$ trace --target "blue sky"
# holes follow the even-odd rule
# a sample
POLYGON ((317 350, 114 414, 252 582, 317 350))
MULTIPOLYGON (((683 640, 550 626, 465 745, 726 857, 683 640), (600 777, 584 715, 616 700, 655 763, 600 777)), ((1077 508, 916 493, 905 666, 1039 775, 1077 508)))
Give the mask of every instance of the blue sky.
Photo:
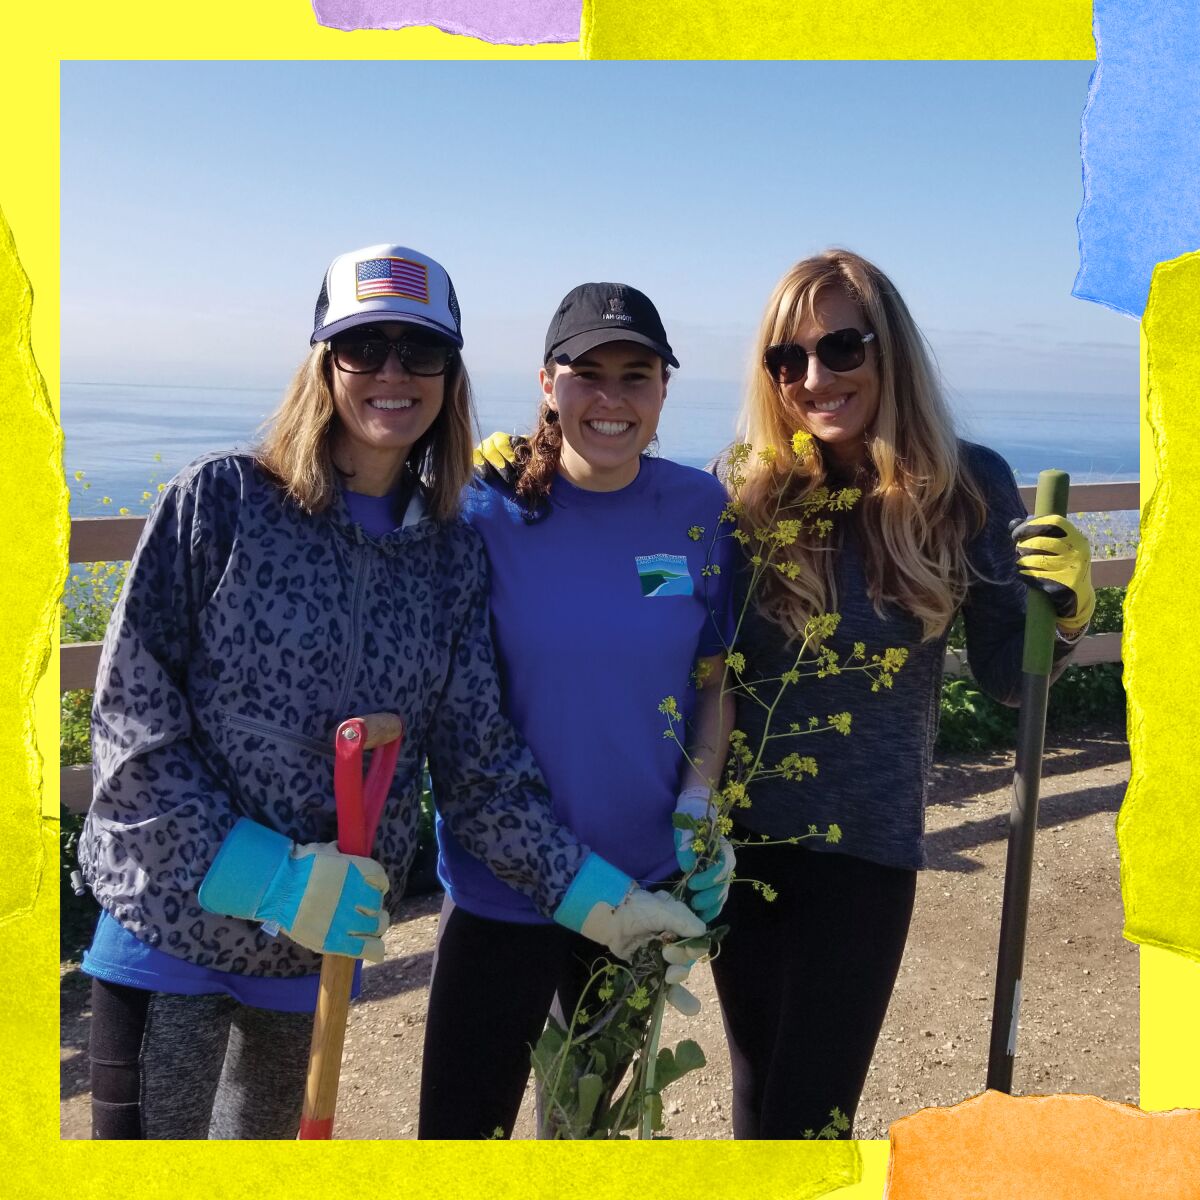
POLYGON ((462 302, 467 360, 476 375, 535 372, 547 322, 563 292, 585 279, 620 279, 647 290, 661 310, 687 379, 739 380, 766 295, 791 261, 828 245, 843 244, 876 260, 896 281, 929 339, 952 389, 1137 395, 1137 323, 1069 295, 1078 264, 1075 220, 1082 197, 1078 144, 1090 63, 111 63, 62 65, 62 359, 64 380, 280 387, 306 350, 315 298, 327 261, 341 251, 384 240, 415 246, 448 266, 462 302))

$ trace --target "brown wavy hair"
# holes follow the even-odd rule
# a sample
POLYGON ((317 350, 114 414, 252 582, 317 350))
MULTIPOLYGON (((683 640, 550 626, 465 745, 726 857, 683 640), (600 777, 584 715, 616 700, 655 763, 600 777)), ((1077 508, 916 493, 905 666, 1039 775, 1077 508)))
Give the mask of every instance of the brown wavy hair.
MULTIPOLYGON (((853 520, 860 535, 870 596, 881 617, 885 605, 895 605, 922 621, 925 641, 941 635, 962 603, 971 573, 966 554, 967 541, 982 527, 987 512, 981 492, 962 461, 952 419, 923 337, 898 291, 886 275, 866 259, 844 249, 832 249, 795 264, 775 286, 760 325, 738 435, 752 447, 740 493, 746 530, 766 527, 778 508, 781 516, 822 487, 835 486, 819 440, 813 437, 798 459, 791 444, 797 425, 787 414, 780 389, 761 363, 766 346, 789 340, 824 293, 839 291, 859 307, 866 327, 877 335, 874 345, 880 386, 879 410, 866 434, 867 466, 855 485, 862 489, 862 498, 842 521, 853 520), (769 446, 776 450, 772 462, 758 455, 769 446)), ((839 535, 832 542, 807 534, 782 551, 782 560, 797 565, 795 579, 776 571, 765 577, 756 600, 760 611, 793 635, 814 615, 837 610, 832 553, 839 535)))
MULTIPOLYGON (((539 404, 535 427, 528 437, 514 445, 514 461, 519 473, 515 485, 515 492, 523 508, 531 514, 544 510, 560 462, 563 440, 562 431, 557 412, 544 398, 539 404)), ((552 363, 545 369, 553 375, 552 363)))
MULTIPOLYGON (((279 406, 265 424, 256 459, 304 512, 317 513, 327 508, 336 494, 338 474, 329 449, 337 419, 330 381, 331 362, 326 341, 314 345, 294 376, 279 406)), ((461 493, 471 477, 473 432, 476 425, 470 380, 460 355, 455 353, 447 367, 443 406, 430 428, 411 448, 405 464, 424 487, 427 510, 435 520, 446 521, 458 515, 461 493)))

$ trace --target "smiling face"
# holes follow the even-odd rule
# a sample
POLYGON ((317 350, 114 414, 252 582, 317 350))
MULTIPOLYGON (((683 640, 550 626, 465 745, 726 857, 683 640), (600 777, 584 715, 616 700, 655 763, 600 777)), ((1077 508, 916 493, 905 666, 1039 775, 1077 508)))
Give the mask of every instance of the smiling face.
POLYGON ((631 342, 611 342, 589 350, 567 365, 554 364, 553 375, 544 368, 539 375, 546 401, 557 411, 563 439, 558 471, 571 482, 587 490, 602 491, 616 490, 631 483, 638 475, 639 457, 653 439, 667 391, 662 359, 650 349, 631 342))
MULTIPOLYGON (((446 375, 416 376, 403 367, 394 348, 376 370, 362 375, 340 370, 330 354, 327 367, 337 419, 330 446, 335 465, 347 478, 346 486, 352 491, 384 496, 396 486, 411 447, 428 431, 441 411, 445 394, 446 375)), ((369 334, 368 329, 380 330, 387 339, 409 334, 416 338, 429 338, 428 331, 399 322, 386 322, 352 332, 356 335, 369 334)))
POLYGON ((795 428, 807 430, 821 443, 827 456, 840 465, 853 468, 863 464, 867 457, 865 436, 875 420, 879 408, 880 388, 877 342, 867 343, 865 359, 861 366, 845 372, 834 372, 821 362, 813 351, 818 340, 827 333, 850 328, 866 333, 868 326, 858 306, 841 289, 826 289, 817 296, 812 316, 805 318, 787 339, 808 349, 807 371, 801 380, 778 385, 784 409, 795 428))

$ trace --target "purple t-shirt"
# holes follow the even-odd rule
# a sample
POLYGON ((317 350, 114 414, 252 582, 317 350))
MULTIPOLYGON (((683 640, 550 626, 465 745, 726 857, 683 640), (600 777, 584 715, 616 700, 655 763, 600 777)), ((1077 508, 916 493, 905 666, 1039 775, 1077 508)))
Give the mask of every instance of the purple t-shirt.
MULTIPOLYGON (((102 911, 91 945, 83 956, 82 971, 111 983, 163 993, 192 995, 227 994, 244 1004, 268 1010, 287 1012, 310 1012, 315 1010, 320 975, 283 978, 252 976, 204 967, 147 945, 118 923, 107 911, 102 911)), ((352 995, 357 996, 361 988, 361 960, 355 966, 352 995)))
MULTIPOLYGON (((556 477, 548 518, 530 525, 510 494, 478 482, 468 490, 464 515, 483 537, 490 561, 493 628, 507 713, 531 747, 547 782, 555 815, 590 848, 641 882, 658 882, 676 871, 672 823, 684 762, 679 746, 663 736, 667 720, 657 709, 671 695, 687 720, 696 702, 691 677, 697 658, 722 652, 732 635, 732 524, 717 525, 728 498, 721 483, 704 472, 660 459, 642 458, 637 479, 617 492, 589 492, 556 477)), ((496 878, 458 844, 438 820, 439 874, 454 903, 478 915, 525 923, 544 922, 528 900, 496 878)))
MULTIPOLYGON (((373 537, 380 537, 393 531, 397 526, 394 513, 395 499, 393 494, 377 497, 347 490, 343 493, 350 518, 361 526, 364 532, 373 537)), ((414 499, 410 507, 418 502, 414 499)))

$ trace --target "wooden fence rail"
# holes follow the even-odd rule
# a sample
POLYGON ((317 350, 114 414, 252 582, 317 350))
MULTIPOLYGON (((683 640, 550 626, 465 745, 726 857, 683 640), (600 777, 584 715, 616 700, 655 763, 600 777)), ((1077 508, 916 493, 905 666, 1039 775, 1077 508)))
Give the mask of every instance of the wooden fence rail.
MULTIPOLYGON (((109 518, 77 518, 72 521, 69 561, 73 564, 130 559, 146 519, 132 516, 109 518)), ((1136 511, 1139 507, 1139 483, 1133 482, 1076 485, 1071 488, 1071 512, 1136 511)), ((63 645, 60 654, 60 687, 62 691, 93 688, 102 647, 98 641, 63 645)), ((70 811, 84 811, 90 801, 91 779, 90 766, 64 767, 61 773, 61 799, 70 811)), ((1109 633, 1086 636, 1072 661, 1081 665, 1121 661, 1121 634, 1109 633)), ((1093 559, 1093 580, 1096 586, 1125 586, 1132 577, 1134 557, 1093 559)), ((969 671, 964 653, 947 651, 945 670, 952 675, 969 671)), ((1024 487, 1019 490, 1027 508, 1032 506, 1036 488, 1024 487)))

